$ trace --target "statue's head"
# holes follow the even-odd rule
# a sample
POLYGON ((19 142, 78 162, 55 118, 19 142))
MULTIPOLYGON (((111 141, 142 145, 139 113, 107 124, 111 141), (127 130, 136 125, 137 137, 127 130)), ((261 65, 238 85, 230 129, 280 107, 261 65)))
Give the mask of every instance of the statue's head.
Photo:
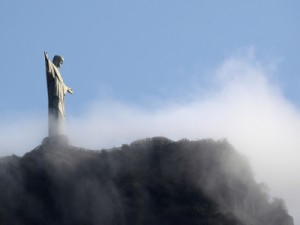
POLYGON ((53 59, 53 63, 56 67, 60 68, 64 61, 63 57, 58 55, 55 55, 53 59))

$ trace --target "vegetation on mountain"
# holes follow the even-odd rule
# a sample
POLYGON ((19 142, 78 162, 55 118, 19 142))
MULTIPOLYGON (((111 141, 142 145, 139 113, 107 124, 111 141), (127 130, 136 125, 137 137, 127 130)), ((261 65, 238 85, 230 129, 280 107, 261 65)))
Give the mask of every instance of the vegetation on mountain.
POLYGON ((183 140, 175 142, 165 138, 158 137, 136 141, 128 145, 109 150, 94 151, 68 146, 53 146, 44 144, 21 157, 13 156, 0 159, 0 225, 7 225, 95 225, 151 225, 155 224, 164 225, 275 225, 293 225, 293 218, 289 216, 283 200, 276 198, 271 200, 264 186, 256 183, 249 164, 246 158, 235 151, 231 145, 225 140, 219 141, 207 140, 193 141, 183 140))

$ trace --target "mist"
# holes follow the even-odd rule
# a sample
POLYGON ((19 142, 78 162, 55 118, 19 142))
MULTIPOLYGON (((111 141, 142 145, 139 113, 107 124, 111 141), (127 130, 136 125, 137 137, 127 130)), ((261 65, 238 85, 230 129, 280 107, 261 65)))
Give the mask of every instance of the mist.
POLYGON ((124 143, 129 143, 137 139, 156 136, 164 136, 174 140, 184 138, 193 139, 212 138, 216 140, 226 138, 241 153, 248 157, 259 182, 264 182, 269 186, 271 193, 284 199, 292 216, 294 216, 295 224, 299 224, 298 209, 300 202, 297 198, 300 194, 300 179, 296 177, 300 170, 299 158, 300 140, 298 136, 300 132, 300 110, 288 100, 281 91, 280 86, 275 80, 276 64, 272 63, 263 64, 250 54, 246 56, 235 56, 226 60, 210 74, 215 87, 203 94, 203 90, 194 94, 193 100, 185 103, 167 102, 157 110, 150 110, 116 101, 112 102, 101 101, 92 103, 84 115, 80 118, 70 118, 70 138, 74 144, 95 149, 105 147, 119 146, 124 143))
MULTIPOLYGON (((96 99, 88 105, 86 110, 76 117, 68 116, 68 135, 71 141, 72 145, 92 149, 99 149, 115 147, 143 138, 157 136, 164 136, 173 140, 187 138, 192 140, 206 138, 221 139, 225 138, 241 153, 248 157, 258 182, 265 182, 269 187, 272 195, 285 199, 290 214, 294 217, 295 225, 300 224, 297 208, 300 204, 300 181, 299 177, 300 165, 297 161, 299 157, 300 141, 298 137, 300 130, 300 109, 287 99, 282 92, 280 86, 276 81, 276 62, 261 62, 251 53, 243 55, 236 55, 224 60, 221 64, 204 76, 209 76, 212 85, 206 89, 201 83, 197 84, 200 89, 195 88, 191 91, 187 91, 186 95, 193 97, 183 103, 173 100, 167 100, 157 108, 147 108, 114 100, 96 99)), ((46 135, 46 128, 47 122, 29 116, 25 116, 17 122, 12 119, 0 124, 1 144, 1 155, 23 154, 42 142, 42 138, 46 135)))
POLYGON ((42 139, 44 138, 47 133, 47 120, 42 116, 38 113, 29 112, 15 113, 9 112, 5 116, 1 118, 0 125, 0 157, 14 154, 15 155, 22 155, 27 152, 31 150, 41 143, 42 139))

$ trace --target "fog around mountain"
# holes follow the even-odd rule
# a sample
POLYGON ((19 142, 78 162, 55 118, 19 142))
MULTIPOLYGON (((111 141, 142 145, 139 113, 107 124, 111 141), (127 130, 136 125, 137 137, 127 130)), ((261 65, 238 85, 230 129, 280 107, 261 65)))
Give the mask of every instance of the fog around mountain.
POLYGON ((88 224, 121 224, 140 225, 153 224, 168 225, 197 224, 248 225, 252 224, 261 225, 293 225, 293 220, 288 212, 283 199, 270 197, 265 184, 258 184, 255 180, 247 158, 239 153, 225 140, 215 141, 208 139, 197 141, 191 141, 184 139, 175 142, 164 137, 157 137, 137 141, 119 148, 97 151, 93 151, 66 145, 62 146, 53 146, 44 143, 22 157, 15 156, 3 157, 0 161, 0 224, 7 225, 61 224, 65 225, 88 224))

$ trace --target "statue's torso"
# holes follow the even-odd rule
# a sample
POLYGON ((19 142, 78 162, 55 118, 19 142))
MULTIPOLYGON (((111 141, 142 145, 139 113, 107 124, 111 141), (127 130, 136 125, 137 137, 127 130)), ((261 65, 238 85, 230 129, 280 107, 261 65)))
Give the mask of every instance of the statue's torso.
POLYGON ((60 73, 53 63, 51 63, 51 65, 50 74, 47 74, 48 97, 49 110, 52 110, 53 112, 57 111, 58 114, 59 112, 63 118, 64 116, 64 97, 66 93, 66 86, 64 83, 60 73))

